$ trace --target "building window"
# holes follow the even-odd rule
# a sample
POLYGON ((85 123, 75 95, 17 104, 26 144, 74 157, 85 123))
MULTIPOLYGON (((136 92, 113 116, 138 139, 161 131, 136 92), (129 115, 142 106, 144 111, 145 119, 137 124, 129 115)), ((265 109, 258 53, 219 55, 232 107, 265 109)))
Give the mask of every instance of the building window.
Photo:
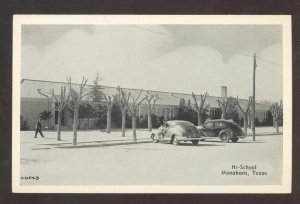
MULTIPOLYGON (((55 125, 59 124, 58 123, 58 113, 57 108, 58 104, 56 101, 55 106, 55 125)), ((61 118, 61 124, 63 127, 64 123, 64 109, 61 113, 62 117, 61 118)))
POLYGON ((170 118, 170 108, 167 108, 166 110, 166 114, 167 118, 170 118))
MULTIPOLYGON (((58 123, 58 112, 56 109, 55 114, 55 125, 59 124, 58 123)), ((64 111, 62 111, 61 115, 62 113, 61 121, 61 125, 64 126, 64 111)))
POLYGON ((215 111, 214 110, 210 110, 210 118, 213 119, 215 118, 215 111))

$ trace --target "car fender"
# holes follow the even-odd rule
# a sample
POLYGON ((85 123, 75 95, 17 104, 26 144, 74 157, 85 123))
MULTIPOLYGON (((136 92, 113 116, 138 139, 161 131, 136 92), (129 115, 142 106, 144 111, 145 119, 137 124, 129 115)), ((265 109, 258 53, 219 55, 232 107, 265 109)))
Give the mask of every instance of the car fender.
POLYGON ((203 132, 204 127, 202 126, 196 126, 197 129, 201 136, 202 135, 203 136, 204 135, 203 132))
POLYGON ((232 130, 228 129, 225 129, 219 132, 219 139, 221 135, 225 132, 229 134, 229 138, 232 138, 233 137, 233 133, 232 130))

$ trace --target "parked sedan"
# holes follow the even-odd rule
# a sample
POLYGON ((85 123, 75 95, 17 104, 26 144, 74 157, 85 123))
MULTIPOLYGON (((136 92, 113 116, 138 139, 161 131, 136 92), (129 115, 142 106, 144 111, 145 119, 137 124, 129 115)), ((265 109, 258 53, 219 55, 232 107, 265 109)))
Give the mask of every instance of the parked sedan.
POLYGON ((171 144, 178 145, 181 141, 188 142, 186 141, 191 141, 193 145, 197 145, 199 141, 199 140, 203 139, 203 137, 198 131, 195 125, 187 121, 176 120, 172 120, 164 123, 158 130, 154 131, 151 132, 151 136, 152 140, 156 142, 161 141, 170 141, 171 144))
POLYGON ((197 126, 199 133, 205 137, 219 137, 222 142, 228 142, 230 139, 232 142, 236 142, 241 138, 246 138, 246 136, 242 129, 238 124, 231 120, 225 120, 219 119, 221 120, 210 120, 206 122, 201 126, 197 126))

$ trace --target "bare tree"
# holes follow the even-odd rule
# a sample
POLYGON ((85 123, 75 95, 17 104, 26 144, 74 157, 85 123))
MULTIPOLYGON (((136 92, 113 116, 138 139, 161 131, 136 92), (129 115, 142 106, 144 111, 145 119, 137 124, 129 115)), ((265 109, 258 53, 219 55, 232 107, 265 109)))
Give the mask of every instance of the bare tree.
POLYGON ((69 94, 67 97, 66 90, 66 86, 62 86, 60 95, 56 96, 54 90, 55 89, 51 89, 49 93, 55 100, 56 102, 55 107, 58 112, 57 132, 57 141, 61 141, 61 123, 62 115, 63 111, 68 104, 69 100, 69 94))
POLYGON ((244 110, 241 106, 238 100, 238 95, 235 100, 234 98, 235 105, 236 104, 238 106, 240 111, 242 112, 244 121, 244 132, 247 136, 248 120, 248 114, 250 110, 251 104, 251 100, 252 102, 251 98, 252 98, 250 95, 247 106, 244 110))
POLYGON ((228 99, 227 97, 222 100, 223 101, 218 100, 218 103, 222 113, 221 118, 221 119, 225 119, 225 116, 228 109, 228 99))
POLYGON ((78 117, 79 107, 83 102, 83 100, 87 93, 86 94, 86 89, 85 87, 87 83, 88 80, 85 78, 83 78, 81 84, 77 85, 79 86, 79 91, 77 92, 72 86, 72 84, 71 77, 67 78, 67 79, 69 91, 69 95, 71 99, 70 103, 69 101, 69 106, 71 110, 72 110, 74 114, 73 129, 73 145, 77 145, 77 135, 78 121, 78 117))
POLYGON ((207 104, 205 108, 205 102, 208 95, 207 91, 205 94, 201 94, 200 96, 200 100, 198 103, 198 101, 195 94, 193 93, 192 92, 192 96, 194 100, 194 104, 193 104, 195 108, 197 113, 197 117, 198 123, 199 126, 203 124, 203 122, 204 122, 202 117, 204 112, 208 105, 207 104))
POLYGON ((149 132, 152 131, 152 122, 151 113, 155 104, 156 104, 156 102, 159 98, 158 94, 156 91, 155 94, 151 93, 152 92, 147 91, 147 95, 145 97, 147 107, 148 115, 148 130, 149 132))
POLYGON ((115 96, 115 101, 119 108, 120 108, 122 116, 122 137, 125 137, 126 123, 126 113, 128 108, 126 104, 126 101, 129 101, 129 96, 130 96, 129 94, 126 96, 126 93, 122 93, 125 91, 121 89, 119 85, 116 89, 117 89, 117 94, 115 96), (126 98, 124 101, 124 98, 121 96, 123 95, 127 97, 126 98))
POLYGON ((277 101, 276 103, 272 104, 271 108, 271 112, 274 120, 275 121, 276 131, 278 134, 279 132, 279 121, 282 121, 283 117, 283 104, 281 100, 279 103, 277 101))
POLYGON ((106 101, 107 113, 107 123, 106 132, 109 133, 110 133, 111 129, 111 114, 113 106, 115 102, 115 98, 114 94, 113 96, 108 96, 104 95, 105 103, 106 101))
POLYGON ((133 137, 133 141, 135 142, 137 141, 136 134, 136 121, 138 110, 141 104, 145 99, 145 97, 143 98, 141 98, 141 93, 142 95, 143 90, 141 90, 138 95, 137 97, 133 96, 129 96, 131 95, 130 91, 129 93, 124 92, 126 91, 121 91, 121 96, 126 104, 126 105, 128 108, 129 114, 131 115, 132 119, 132 123, 133 137), (129 100, 132 99, 131 101, 129 100))

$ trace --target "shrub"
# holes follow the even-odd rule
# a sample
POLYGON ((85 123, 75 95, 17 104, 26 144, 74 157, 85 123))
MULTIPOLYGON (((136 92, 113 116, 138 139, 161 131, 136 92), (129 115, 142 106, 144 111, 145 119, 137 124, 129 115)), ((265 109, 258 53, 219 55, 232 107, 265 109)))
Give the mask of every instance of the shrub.
POLYGON ((29 128, 29 124, 28 126, 27 120, 24 120, 22 115, 20 118, 20 130, 25 131, 23 130, 28 130, 29 128))

